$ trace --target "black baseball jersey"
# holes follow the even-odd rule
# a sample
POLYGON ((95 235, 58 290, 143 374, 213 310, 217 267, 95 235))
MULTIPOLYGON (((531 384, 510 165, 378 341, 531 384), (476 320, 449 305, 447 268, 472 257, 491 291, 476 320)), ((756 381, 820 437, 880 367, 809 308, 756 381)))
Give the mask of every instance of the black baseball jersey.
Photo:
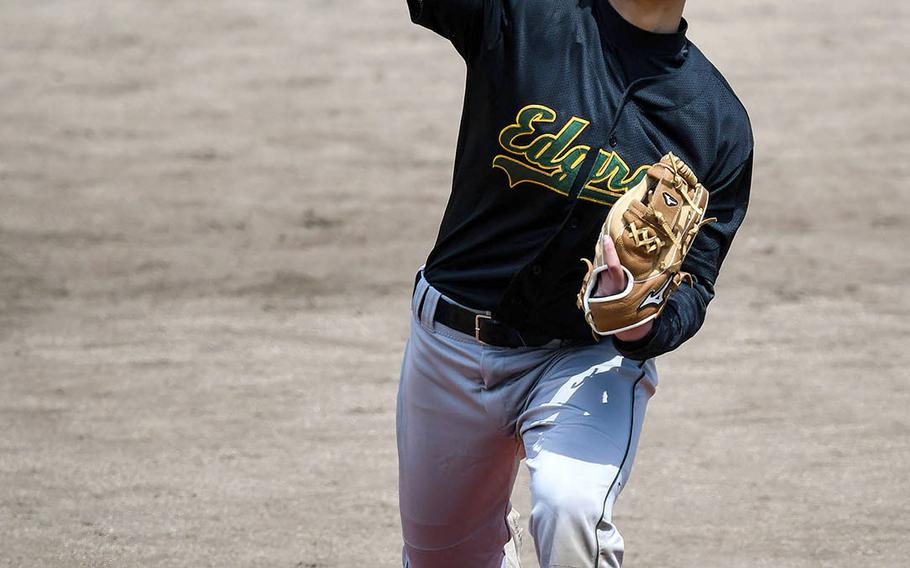
POLYGON ((434 248, 426 261, 425 278, 446 295, 470 307, 487 311, 516 328, 566 339, 592 340, 591 331, 574 302, 586 269, 580 259, 590 256, 611 204, 645 177, 648 166, 671 151, 685 161, 711 193, 707 216, 719 219, 701 230, 682 267, 695 278, 672 295, 650 334, 634 344, 616 343, 625 355, 642 360, 676 348, 701 327, 722 261, 745 214, 751 181, 753 140, 746 111, 720 73, 686 37, 685 20, 676 34, 649 33, 628 23, 604 0, 408 0, 412 20, 449 39, 467 64, 466 91, 455 160, 453 187, 434 248))

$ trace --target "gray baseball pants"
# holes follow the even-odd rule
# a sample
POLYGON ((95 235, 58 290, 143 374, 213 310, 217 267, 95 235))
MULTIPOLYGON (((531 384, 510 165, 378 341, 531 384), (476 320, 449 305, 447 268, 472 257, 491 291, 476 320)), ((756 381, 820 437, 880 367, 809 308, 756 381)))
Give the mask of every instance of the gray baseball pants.
POLYGON ((504 548, 510 537, 505 518, 510 509, 510 495, 522 457, 529 468, 532 503, 529 522, 541 568, 593 568, 620 567, 623 554, 623 539, 611 520, 614 503, 629 477, 648 401, 655 391, 658 378, 653 360, 639 361, 623 358, 608 340, 589 346, 556 341, 541 347, 505 348, 483 345, 472 337, 433 322, 433 314, 441 293, 420 277, 412 301, 411 331, 404 354, 397 406, 397 436, 399 457, 400 509, 404 543, 403 558, 405 568, 501 568, 504 548))

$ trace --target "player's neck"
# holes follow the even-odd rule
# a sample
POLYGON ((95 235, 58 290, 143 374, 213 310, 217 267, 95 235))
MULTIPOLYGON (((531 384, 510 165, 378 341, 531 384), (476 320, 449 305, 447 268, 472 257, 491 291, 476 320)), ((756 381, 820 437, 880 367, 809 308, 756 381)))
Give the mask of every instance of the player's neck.
POLYGON ((617 12, 627 21, 639 28, 656 33, 673 33, 677 31, 681 21, 685 0, 608 0, 617 12))

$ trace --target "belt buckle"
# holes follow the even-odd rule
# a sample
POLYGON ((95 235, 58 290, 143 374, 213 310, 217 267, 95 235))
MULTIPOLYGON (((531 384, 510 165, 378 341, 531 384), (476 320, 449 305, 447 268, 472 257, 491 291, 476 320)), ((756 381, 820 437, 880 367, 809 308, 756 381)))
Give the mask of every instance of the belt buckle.
POLYGON ((481 329, 480 325, 481 319, 485 319, 490 321, 494 320, 491 315, 483 314, 477 314, 475 317, 475 332, 474 336, 475 340, 484 345, 489 345, 480 338, 480 333, 481 329))

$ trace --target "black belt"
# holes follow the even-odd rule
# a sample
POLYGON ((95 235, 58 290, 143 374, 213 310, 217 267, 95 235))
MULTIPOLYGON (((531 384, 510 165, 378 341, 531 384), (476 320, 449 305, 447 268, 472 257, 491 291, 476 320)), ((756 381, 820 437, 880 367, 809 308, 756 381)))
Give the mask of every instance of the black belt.
POLYGON ((439 297, 434 315, 434 321, 473 337, 478 341, 487 345, 512 348, 525 346, 532 347, 540 346, 553 341, 552 337, 521 331, 505 323, 492 318, 492 316, 484 312, 478 312, 448 301, 443 297, 439 297))

